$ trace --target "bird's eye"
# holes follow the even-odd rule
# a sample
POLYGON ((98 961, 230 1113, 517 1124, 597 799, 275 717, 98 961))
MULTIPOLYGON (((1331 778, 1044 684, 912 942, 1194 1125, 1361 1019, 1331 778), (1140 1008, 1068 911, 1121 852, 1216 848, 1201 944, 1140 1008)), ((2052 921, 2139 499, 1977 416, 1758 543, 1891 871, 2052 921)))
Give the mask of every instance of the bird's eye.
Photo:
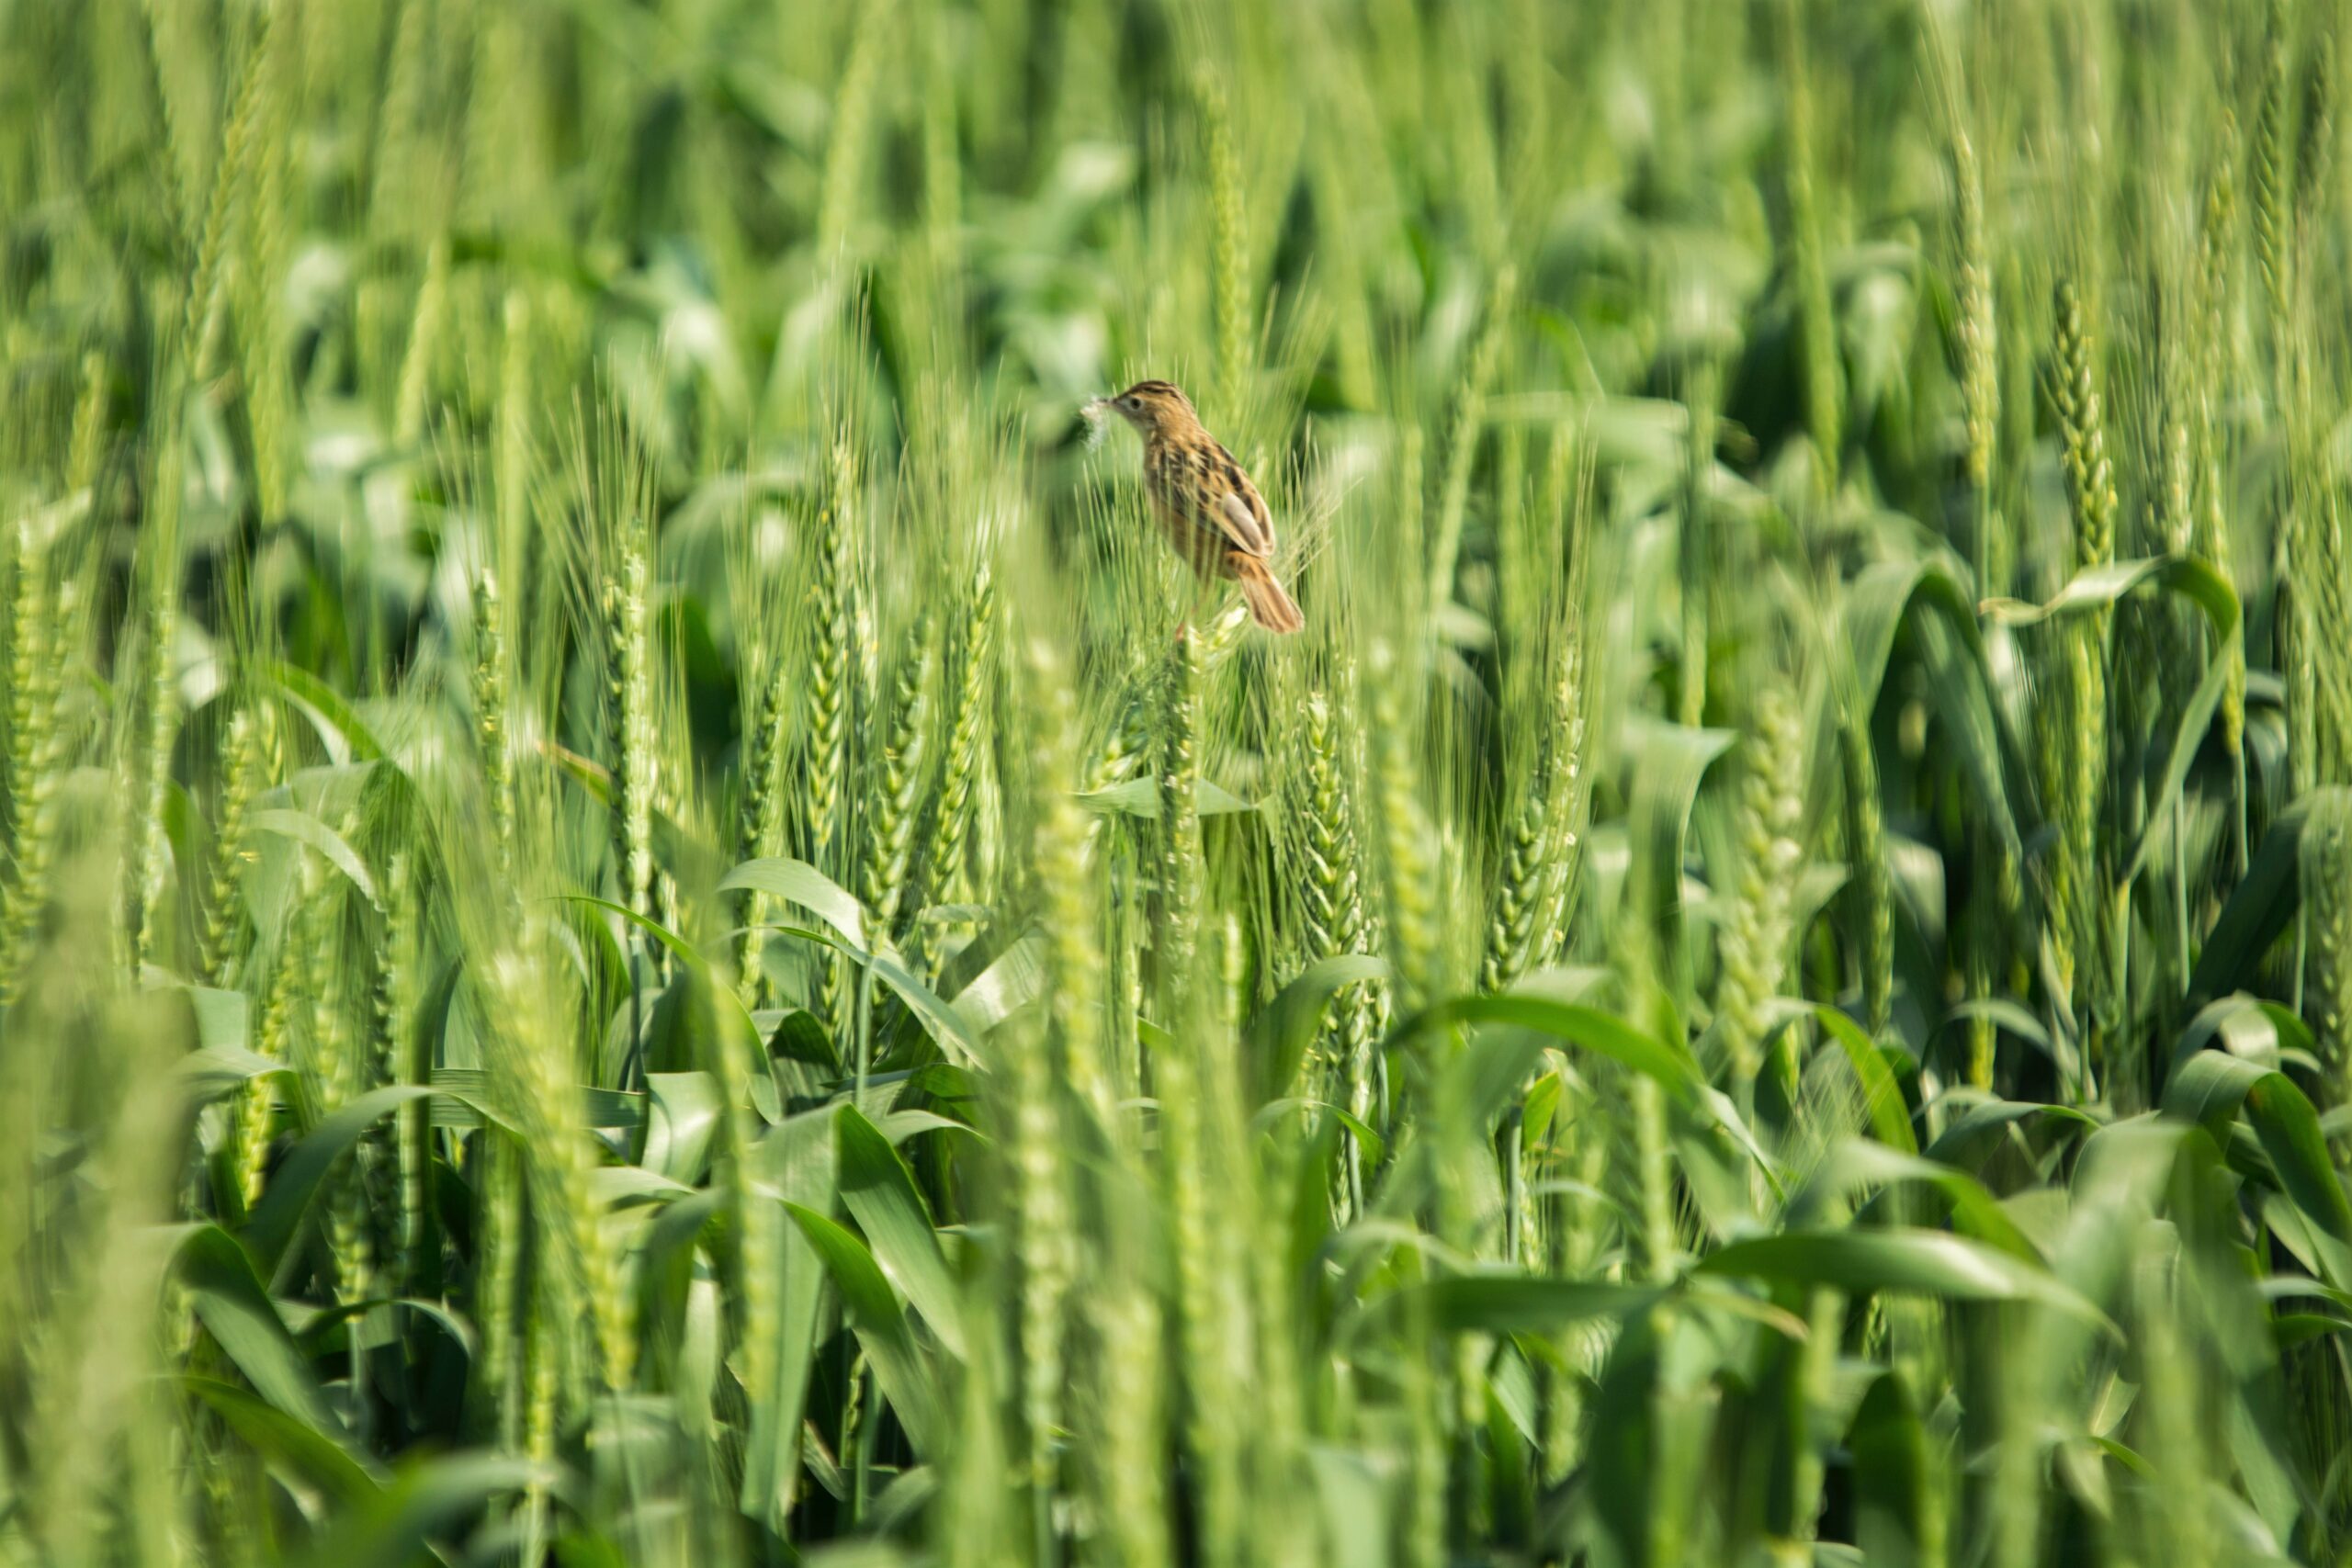
POLYGON ((1124 406, 1130 411, 1139 410, 1142 405, 1140 397, 1130 396, 1122 400, 1124 406))

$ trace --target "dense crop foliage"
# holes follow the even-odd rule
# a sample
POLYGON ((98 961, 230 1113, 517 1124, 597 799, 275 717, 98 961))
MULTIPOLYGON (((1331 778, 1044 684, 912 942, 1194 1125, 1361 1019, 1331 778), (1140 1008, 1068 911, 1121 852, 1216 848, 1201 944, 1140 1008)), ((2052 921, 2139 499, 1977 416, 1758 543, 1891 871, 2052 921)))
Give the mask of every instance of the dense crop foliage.
POLYGON ((15 1563, 1718 1563, 2342 1562, 2352 1557, 2352 238, 2336 0, 0 0, 0 1561, 15 1563), (1140 376, 1181 382, 1272 502, 1307 628, 1276 642, 1163 548, 1125 430, 1091 442, 1080 405, 1140 376))

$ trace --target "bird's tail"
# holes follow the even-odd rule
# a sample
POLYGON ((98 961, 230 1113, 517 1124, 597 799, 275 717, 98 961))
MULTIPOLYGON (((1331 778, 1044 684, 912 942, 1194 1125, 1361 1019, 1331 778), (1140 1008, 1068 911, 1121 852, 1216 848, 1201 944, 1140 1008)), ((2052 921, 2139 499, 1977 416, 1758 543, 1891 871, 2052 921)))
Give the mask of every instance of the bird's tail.
POLYGON ((1300 609, 1276 580, 1263 560, 1256 557, 1233 551, 1227 558, 1251 615, 1258 625, 1276 634, 1295 633, 1305 623, 1300 609))

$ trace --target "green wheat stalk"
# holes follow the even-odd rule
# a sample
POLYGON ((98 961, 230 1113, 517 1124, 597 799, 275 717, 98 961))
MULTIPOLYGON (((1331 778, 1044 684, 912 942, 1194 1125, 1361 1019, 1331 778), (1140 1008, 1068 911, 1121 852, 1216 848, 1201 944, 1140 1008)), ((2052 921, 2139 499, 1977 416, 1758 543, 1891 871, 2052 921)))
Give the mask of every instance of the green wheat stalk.
MULTIPOLYGON (((379 1063, 379 1081, 414 1089, 425 1086, 431 1065, 414 1019, 419 1001, 413 987, 422 964, 422 917, 417 906, 414 865, 408 850, 391 850, 383 866, 374 916, 379 929, 372 988, 373 1048, 379 1063)), ((422 1100, 405 1102, 396 1113, 394 1160, 397 1181, 397 1278, 403 1291, 414 1288, 424 1269, 430 1176, 427 1107, 422 1100)))
POLYGON ((1250 276, 1240 172, 1233 141, 1232 123, 1220 75, 1204 62, 1193 73, 1193 93, 1203 129, 1210 214, 1210 251, 1214 286, 1214 340, 1227 415, 1238 415, 1244 402, 1251 364, 1250 276))
POLYGON ((288 240, 296 220, 292 209, 295 148, 293 134, 296 89, 289 26, 273 21, 277 6, 264 9, 251 68, 255 95, 242 249, 237 260, 239 333, 254 454, 253 466, 257 505, 266 525, 286 517, 289 503, 293 413, 288 317, 280 299, 286 281, 288 240))
MULTIPOLYGON (((2069 951, 2075 964, 2090 976, 2104 973, 2098 838, 2105 790, 2108 754, 2107 645, 2111 612, 2097 608, 2059 627, 2061 668, 2066 697, 2066 770, 2059 795, 2066 897, 2052 902, 2072 931, 2069 951)), ((2060 279, 2053 291, 2053 397, 2060 428, 2061 459, 2074 525, 2073 570, 2081 573, 2113 560, 2117 497, 2106 442, 2106 417, 2099 384, 2097 352, 2084 303, 2071 280, 2060 279)), ((2078 986, 2079 999, 2087 1000, 2089 990, 2078 986)))
POLYGON ((1982 594, 1995 592, 1999 560, 1998 521, 1991 492, 2000 420, 1997 325, 1985 228, 1983 175, 1973 141, 1963 130, 1954 130, 1951 154, 1956 192, 1958 265, 1956 333, 1965 436, 1964 468, 1974 508, 1973 534, 1977 586, 1982 594))
POLYGON ((600 601, 612 753, 610 819, 615 867, 622 904, 640 917, 651 916, 652 852, 651 819, 655 787, 650 660, 650 568, 642 525, 635 517, 622 520, 616 543, 617 558, 605 581, 600 601))
POLYGON ((2337 150, 2336 102, 2336 29, 2324 22, 2312 31, 2312 50, 2302 87, 2303 119, 2295 161, 2297 243, 2307 253, 2327 233, 2334 192, 2333 180, 2337 150))
POLYGON ((1835 492, 1843 454, 1844 390, 1836 318, 1825 256, 1825 238, 1815 182, 1813 103, 1799 0, 1783 0, 1776 33, 1786 98, 1782 129, 1785 188, 1792 264, 1799 319, 1804 412, 1826 491, 1835 492))
MULTIPOLYGON (((2230 151, 2235 141, 2234 126, 2225 124, 2222 138, 2224 152, 2216 162, 2200 215, 2197 281, 2195 368, 2203 394, 2195 399, 2192 439, 2196 496, 2195 547, 2199 556, 2234 587, 2234 569, 2224 508, 2222 425, 2214 412, 2229 387, 2231 360, 2227 318, 2236 228, 2235 189, 2230 151)), ((2238 864, 2244 865, 2248 848, 2245 812, 2245 648, 2242 634, 2226 651, 2232 669, 2220 709, 2223 740, 2238 783, 2234 829, 2238 864)))
MULTIPOLYGON (((806 775, 800 802, 807 858, 823 869, 847 852, 845 778, 850 761, 849 732, 852 702, 853 579, 850 509, 855 504, 857 471, 846 432, 837 436, 832 449, 829 482, 809 541, 805 636, 808 639, 802 702, 806 775)), ((842 984, 839 960, 828 956, 822 968, 823 1018, 837 1035, 845 1022, 838 1003, 842 984)))
POLYGON ((1062 662, 1049 647, 1033 643, 1027 660, 1042 750, 1033 844, 1051 1027, 1066 1080, 1078 1099, 1104 1127, 1115 1125, 1115 1091, 1102 1040, 1105 979, 1089 851, 1094 824, 1069 787, 1079 772, 1072 702, 1062 662))
POLYGON ((1152 838, 1155 884, 1151 933, 1156 993, 1162 1008, 1173 1010, 1189 985, 1196 941, 1202 873, 1199 821, 1196 809, 1199 767, 1201 654, 1199 637, 1189 625, 1180 627, 1166 661, 1159 705, 1159 731, 1154 777, 1158 820, 1152 838))
MULTIPOLYGON (((561 1257, 533 1297, 534 1338, 582 1313, 594 1341, 597 1373, 606 1390, 625 1390, 634 1380, 637 1348, 632 1293, 625 1278, 623 1259, 604 1223, 592 1182, 596 1163, 586 1130, 579 1126, 577 1092, 569 1080, 568 1054, 556 1031, 558 1002, 544 963, 517 951, 493 954, 482 976, 484 997, 494 1021, 486 1053, 492 1072, 526 1148, 530 1212, 553 1235, 561 1257)), ((535 1385, 526 1413, 526 1450, 537 1458, 538 1439, 532 1435, 543 1419, 535 1385)), ((532 1381, 555 1374, 544 1362, 533 1369, 532 1381)))
POLYGON ((1383 642, 1373 649, 1370 672, 1374 692, 1372 734, 1374 797, 1379 819, 1385 880, 1386 929, 1400 998, 1408 1007, 1418 1006, 1434 992, 1440 940, 1436 925, 1436 871, 1419 797, 1419 774, 1413 737, 1408 734, 1400 672, 1392 651, 1383 642))
POLYGON ((1845 789, 1845 820, 1857 931, 1857 944, 1865 1023, 1874 1036, 1883 1037, 1892 1023, 1893 964, 1892 891, 1885 856, 1883 807, 1876 759, 1865 716, 1856 713, 1838 728, 1840 754, 1845 789))
POLYGON ((193 380, 200 383, 209 378, 218 330, 234 202, 246 182, 248 153, 260 116, 269 39, 275 15, 274 7, 262 12, 259 39, 247 51, 232 109, 226 123, 193 259, 183 324, 184 356, 193 380))
POLYGON ((955 903, 970 889, 969 848, 982 780, 983 754, 990 725, 990 700, 994 689, 997 600, 991 571, 984 560, 977 569, 965 601, 957 643, 954 693, 931 828, 919 876, 919 907, 912 911, 911 951, 919 964, 926 967, 936 931, 920 906, 955 903))
POLYGON ((1703 352, 1690 372, 1684 400, 1689 430, 1680 511, 1681 532, 1679 547, 1681 660, 1679 671, 1679 723, 1695 728, 1703 722, 1708 675, 1709 601, 1712 590, 1711 497, 1715 457, 1719 371, 1703 352))
MULTIPOLYGON (((1517 270, 1507 265, 1498 275, 1489 297, 1485 324, 1473 347, 1455 397, 1435 537, 1431 540, 1428 604, 1434 607, 1453 601, 1474 464, 1484 429, 1488 392, 1506 352, 1517 296, 1517 270)), ((1411 479, 1418 489, 1418 472, 1411 479)))
POLYGON ((243 891, 245 867, 253 852, 248 823, 254 798, 276 779, 278 740, 274 706, 249 698, 236 700, 222 737, 220 769, 221 792, 207 898, 203 956, 203 971, 215 987, 229 984, 236 942, 246 919, 243 891))
POLYGON ((470 683, 476 748, 480 758, 495 864, 503 885, 514 863, 517 802, 513 754, 509 664, 504 625, 505 613, 495 570, 484 568, 472 591, 473 660, 470 683))
POLYGON ((124 927, 131 972, 138 975, 152 954, 155 941, 155 905, 164 879, 167 849, 163 818, 178 713, 175 660, 183 566, 178 535, 183 468, 180 441, 166 434, 155 457, 153 498, 140 569, 143 640, 136 695, 144 728, 131 735, 130 789, 125 798, 129 812, 124 927))
POLYGON ((20 965, 49 897, 52 806, 63 755, 57 710, 65 604, 62 592, 51 584, 49 551, 28 519, 11 531, 11 592, 7 650, 9 677, 7 773, 7 847, 12 874, 0 895, 0 1009, 17 996, 20 965))
POLYGON ((870 818, 866 829, 864 875, 865 903, 880 931, 887 934, 895 926, 906 888, 919 805, 929 777, 931 719, 939 659, 933 622, 923 616, 908 634, 909 653, 900 662, 886 738, 869 783, 870 818))
POLYGON ((1088 1293, 1099 1351, 1103 1434, 1100 1464, 1102 1515, 1114 1561, 1126 1568, 1154 1568, 1171 1561, 1166 1493, 1170 1463, 1166 1439, 1166 1397, 1163 1383, 1164 1313, 1158 1298, 1148 1289, 1131 1281, 1088 1293))
MULTIPOLYGON (((1298 823, 1305 956, 1310 961, 1374 952, 1374 938, 1363 892, 1364 859, 1357 829, 1352 763, 1341 739, 1331 700, 1317 690, 1303 704, 1295 818, 1298 823)), ((1310 1059, 1318 1071, 1334 1080, 1340 1101, 1361 1122, 1369 1116, 1372 1098, 1372 1055, 1382 1022, 1376 988, 1368 984, 1356 984, 1339 992, 1320 1027, 1310 1059)), ((1348 1130, 1341 1162, 1343 1213, 1361 1212, 1364 1195, 1363 1151, 1355 1133, 1348 1130)))
POLYGON ((516 1346, 516 1297, 523 1245, 523 1199, 520 1154, 510 1138, 493 1129, 484 1129, 480 1150, 483 1197, 479 1210, 481 1235, 476 1253, 470 1310, 482 1344, 478 1382, 491 1406, 497 1445, 503 1451, 515 1451, 523 1438, 522 1363, 516 1346))
POLYGON ((1736 1083, 1750 1089, 1761 1066, 1760 1047, 1768 1031, 1765 1005, 1781 992, 1787 954, 1794 934, 1792 913, 1794 885, 1800 869, 1804 772, 1803 734, 1796 705, 1785 690, 1770 686, 1758 694, 1736 821, 1741 860, 1736 900, 1719 940, 1721 977, 1716 1010, 1736 1083))
POLYGON ((820 259, 829 265, 841 254, 859 217, 859 191, 864 187, 872 118, 887 36, 893 21, 893 6, 886 2, 862 6, 847 58, 842 68, 823 165, 816 229, 820 259))
POLYGON ((416 203, 423 194, 422 138, 418 126, 429 85, 430 0, 393 0, 397 12, 377 116, 368 210, 369 220, 396 234, 413 234, 417 219, 416 203))
POLYGON ((435 239, 427 251, 425 269, 418 292, 407 344, 396 381, 394 439, 402 447, 414 447, 424 440, 431 402, 436 359, 446 345, 452 265, 450 243, 446 236, 435 239))
POLYGON ((2252 156, 2252 223, 2256 254, 2275 365, 2283 366, 2286 357, 2289 312, 2291 216, 2289 209, 2292 179, 2288 130, 2290 81, 2286 10, 2283 0, 2269 0, 2264 30, 2261 82, 2252 156))

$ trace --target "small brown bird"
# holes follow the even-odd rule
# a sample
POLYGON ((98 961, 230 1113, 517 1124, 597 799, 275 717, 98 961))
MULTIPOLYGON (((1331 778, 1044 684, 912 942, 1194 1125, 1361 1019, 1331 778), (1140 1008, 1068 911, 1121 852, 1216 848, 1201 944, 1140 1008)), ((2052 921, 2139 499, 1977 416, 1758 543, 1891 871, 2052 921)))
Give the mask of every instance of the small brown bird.
POLYGON ((1178 554, 1203 578, 1219 577, 1238 582, 1253 620, 1272 632, 1288 635, 1303 626, 1302 612, 1273 576, 1271 564, 1276 542, 1267 504, 1227 450, 1205 430, 1185 394, 1167 380, 1148 379, 1089 406, 1091 412, 1109 407, 1136 429, 1145 440, 1145 479, 1153 509, 1178 554))

